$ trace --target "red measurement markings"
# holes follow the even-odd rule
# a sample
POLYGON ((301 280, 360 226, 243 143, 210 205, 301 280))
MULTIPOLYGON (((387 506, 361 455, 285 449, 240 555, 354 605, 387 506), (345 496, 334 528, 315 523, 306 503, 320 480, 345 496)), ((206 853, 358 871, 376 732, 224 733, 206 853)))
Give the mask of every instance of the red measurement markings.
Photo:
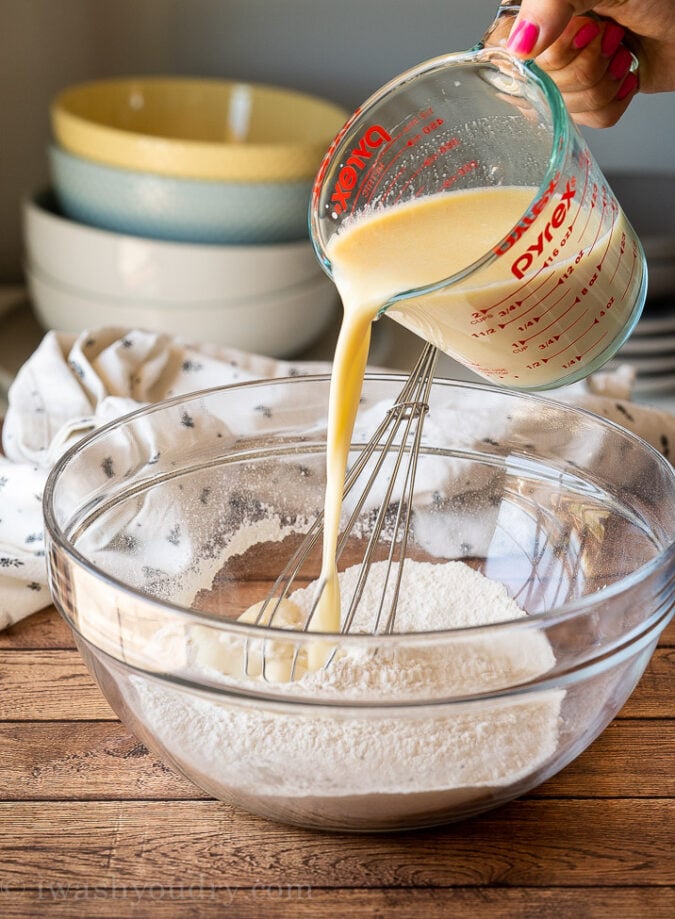
MULTIPOLYGON (((589 252, 594 250, 602 232, 605 218, 605 212, 608 206, 611 212, 612 210, 608 196, 608 195, 606 186, 601 186, 600 191, 602 202, 602 207, 599 218, 597 228, 596 235, 590 248, 589 252)), ((598 270, 601 270, 601 265, 598 265, 598 270)), ((612 216, 612 225, 613 227, 614 219, 612 216)))
MULTIPOLYGON (((598 203, 598 199, 601 193, 601 186, 595 184, 593 187, 593 192, 591 198, 590 206, 587 210, 587 217, 586 222, 580 234, 580 239, 584 240, 591 220, 598 203)), ((604 198, 603 201, 603 206, 598 223, 598 230, 595 238, 589 249, 590 252, 595 245, 599 237, 599 232, 602 225, 604 210, 604 198)))
MULTIPOLYGON (((504 303, 511 301, 520 305, 533 296, 548 282, 550 273, 550 266, 541 265, 533 274, 528 276, 519 286, 511 290, 507 296, 493 303, 490 307, 478 310, 473 314, 476 318, 478 313, 486 315, 496 309, 504 303), (549 270, 546 276, 537 287, 531 288, 532 283, 542 272, 546 271, 547 266, 549 270), (528 291, 525 296, 518 301, 517 298, 521 291, 528 291)), ((513 321, 521 316, 526 315, 529 310, 524 313, 520 314, 509 321, 513 321)), ((535 306, 541 301, 537 301, 535 306)))
POLYGON ((446 190, 456 183, 458 179, 462 178, 479 167, 479 163, 476 159, 468 161, 459 167, 455 173, 444 180, 441 187, 446 190))
MULTIPOLYGON (((418 169, 411 173, 410 177, 401 188, 399 193, 393 202, 394 205, 398 204, 400 200, 405 194, 412 183, 427 169, 431 168, 437 160, 440 155, 438 150, 427 155, 422 161, 418 169)), ((428 135, 432 133, 442 126, 444 122, 442 118, 437 118, 422 127, 422 133, 428 135)), ((419 197, 424 192, 425 188, 421 187, 416 192, 415 197, 419 197)), ((421 136, 421 134, 415 138, 415 143, 421 136)), ((413 146, 409 140, 408 145, 413 146)), ((449 143, 446 140, 445 144, 449 143)))
MULTIPOLYGON (((412 173, 408 179, 403 185, 398 193, 392 202, 392 206, 398 204, 403 196, 410 186, 418 177, 426 167, 423 163, 418 170, 412 173)), ((415 196, 417 197, 426 190, 422 187, 417 191, 415 196)), ((385 196, 388 194, 391 187, 391 184, 387 189, 385 196)))
POLYGON ((366 198, 366 203, 370 200, 377 186, 387 171, 387 167, 383 164, 379 162, 370 169, 367 177, 359 187, 351 207, 351 213, 353 213, 357 206, 360 197, 363 196, 366 198))
POLYGON ((638 263, 638 258, 637 243, 633 240, 633 259, 630 274, 625 288, 620 298, 619 297, 620 301, 623 301, 630 288, 632 284, 632 280, 634 275, 636 266, 638 263))
MULTIPOLYGON (((548 361, 552 360, 568 351, 578 342, 585 338, 599 321, 596 318, 591 325, 575 339, 568 343, 561 351, 548 355, 546 359, 548 361)), ((571 360, 575 363, 583 359, 588 354, 596 350, 598 345, 608 334, 606 329, 599 338, 591 345, 579 354, 575 355, 571 360)))
POLYGON ((396 154, 389 163, 383 163, 382 158, 385 153, 389 151, 405 132, 405 128, 400 133, 394 136, 383 146, 378 155, 377 160, 370 165, 364 174, 363 179, 352 202, 351 213, 353 213, 362 194, 367 195, 367 203, 369 203, 379 184, 388 172, 392 165, 401 153, 396 154))
POLYGON ((355 191, 359 188, 363 178, 362 173, 368 169, 367 161, 371 160, 375 150, 391 141, 388 131, 380 125, 370 125, 348 153, 343 152, 344 159, 336 168, 337 176, 332 187, 331 202, 333 209, 333 215, 337 216, 354 207, 352 197, 355 191))
POLYGON ((381 149, 378 161, 373 163, 365 172, 362 183, 352 203, 352 214, 362 193, 367 195, 367 204, 371 201, 379 184, 389 171, 398 158, 420 139, 421 134, 417 134, 406 143, 392 158, 388 163, 382 163, 382 156, 398 143, 415 127, 433 114, 433 109, 429 107, 413 116, 402 128, 397 134, 391 136, 390 141, 381 149), (376 169, 378 173, 371 188, 370 182, 373 178, 372 174, 376 169))
MULTIPOLYGON (((460 145, 461 141, 456 136, 441 143, 437 150, 425 157, 417 170, 413 172, 401 188, 398 194, 391 204, 396 206, 405 195, 411 184, 415 182, 424 171, 434 165, 441 156, 460 145)), ((385 174, 390 171, 392 165, 401 155, 418 142, 422 135, 417 133, 414 138, 410 139, 406 144, 386 166, 380 165, 380 173, 375 183, 371 185, 371 175, 367 175, 362 188, 355 198, 355 204, 362 192, 367 191, 367 203, 370 203, 377 188, 385 174)), ((451 178, 444 181, 442 187, 447 188, 463 176, 479 167, 478 161, 472 160, 460 166, 451 178)), ((386 188, 382 196, 384 200, 405 170, 401 169, 397 174, 395 178, 386 188)), ((443 124, 443 119, 437 119, 422 128, 423 134, 428 128, 434 130, 443 124)), ((416 189, 414 197, 419 197, 426 192, 426 187, 422 186, 416 189)), ((373 165, 371 172, 377 167, 373 165)))
MULTIPOLYGON (((550 281, 553 270, 550 265, 543 265, 531 278, 537 277, 542 271, 546 271, 546 276, 536 287, 529 289, 531 281, 511 292, 510 296, 498 301, 487 309, 478 310, 472 314, 472 324, 489 318, 506 319, 506 321, 497 323, 502 330, 515 322, 521 321, 545 302, 558 287, 565 283, 574 270, 574 266, 569 266, 564 276, 555 278, 553 284, 549 290, 536 299, 532 305, 523 311, 515 312, 515 308, 522 306, 525 302, 535 296, 550 281), (523 289, 529 291, 519 301, 513 298, 523 289), (509 307, 501 309, 497 307, 510 300, 509 307), (497 314, 496 318, 492 314, 495 310, 497 314)), ((545 308, 543 315, 551 309, 559 301, 555 301, 551 305, 545 308)))
MULTIPOLYGON (((373 186, 369 191, 365 203, 369 205, 379 185, 385 177, 388 177, 393 166, 402 155, 404 151, 400 149, 385 166, 381 174, 373 186)), ((393 186, 404 173, 406 167, 401 167, 396 173, 385 188, 383 198, 387 196, 393 186)), ((355 205, 360 193, 355 200, 354 205, 355 205)), ((351 209, 353 213, 354 208, 351 209)))
POLYGON ((495 255, 502 256, 509 252, 522 240, 531 244, 524 250, 519 253, 510 265, 511 273, 519 280, 524 279, 540 258, 545 256, 546 244, 553 244, 553 232, 561 227, 565 223, 575 195, 575 184, 574 177, 568 180, 550 217, 546 219, 543 215, 545 207, 551 199, 557 178, 555 177, 537 200, 531 206, 511 231, 493 250, 495 255), (525 240, 526 235, 534 227, 540 231, 535 236, 530 234, 525 240))
MULTIPOLYGON (((506 323, 497 323, 502 329, 511 324, 521 320, 528 315, 534 310, 543 305, 558 287, 563 285, 573 272, 575 266, 571 265, 568 268, 564 276, 554 279, 554 284, 549 290, 536 300, 536 302, 526 310, 513 315, 506 323)), ((543 287, 550 279, 551 270, 548 275, 536 288, 520 301, 516 301, 517 305, 521 305, 543 287)), ((559 299, 552 302, 546 306, 542 314, 542 317, 567 295, 565 291, 559 299)))
MULTIPOLYGON (((538 326, 532 335, 513 343, 513 347, 520 345, 526 345, 526 343, 540 336, 550 329, 557 325, 561 319, 565 316, 576 306, 581 302, 581 298, 576 296, 574 302, 569 305, 565 310, 558 315, 554 321, 543 327, 538 326)), ((566 328, 561 331, 555 338, 559 339, 562 335, 567 333, 580 319, 576 319, 566 328)), ((543 315, 537 318, 540 319, 547 313, 554 308, 556 304, 562 300, 566 294, 565 294, 549 306, 543 315)))
POLYGON ((333 140, 325 154, 314 182, 313 191, 313 197, 317 198, 321 191, 326 173, 335 151, 342 140, 362 110, 359 106, 345 123, 333 140))
MULTIPOLYGON (((543 285, 547 283, 552 272, 551 266, 560 253, 559 250, 566 246, 572 233, 573 225, 569 225, 560 239, 554 241, 552 236, 547 236, 551 224, 547 224, 544 232, 539 234, 539 242, 534 246, 529 247, 528 253, 535 251, 539 254, 543 254, 544 235, 553 245, 553 255, 547 257, 534 272, 516 276, 522 283, 517 287, 510 290, 507 296, 493 303, 490 307, 479 310, 472 315, 477 319, 480 313, 485 317, 506 302, 515 302, 519 306, 536 293, 543 285), (539 285, 532 287, 533 283, 543 271, 546 275, 539 285), (527 291, 526 295, 518 299, 522 291, 527 291)), ((492 249, 496 257, 500 257, 510 251, 516 231, 516 229, 497 246, 492 249)), ((569 181, 566 190, 566 200, 570 200, 574 193, 569 181)), ((522 313, 515 316, 511 321, 519 318, 527 313, 522 313)), ((516 263, 526 255, 522 254, 516 259, 516 263)), ((563 224, 556 221, 556 227, 563 224)), ((524 236, 524 230, 519 236, 524 236)), ((527 229, 534 224, 530 223, 527 229)))
POLYGON ((599 272, 602 270, 603 266, 611 247, 613 234, 616 223, 616 219, 618 214, 618 206, 610 197, 608 200, 609 207, 611 214, 611 222, 607 234, 607 244, 604 252, 597 266, 599 272))
POLYGON ((571 224, 571 229, 573 230, 575 223, 583 209, 583 203, 586 199, 586 196, 588 192, 588 187, 590 175, 590 159, 588 155, 583 156, 585 168, 583 189, 581 194, 579 207, 575 216, 571 224))
MULTIPOLYGON (((401 177, 405 172, 405 167, 401 167, 395 174, 391 179, 389 183, 385 188, 382 197, 383 199, 387 197, 392 189, 401 177)), ((370 203, 372 196, 371 194, 368 199, 367 203, 370 203)))
POLYGON ((613 274, 610 279, 610 283, 613 282, 617 272, 622 263, 625 250, 626 246, 627 239, 625 231, 622 231, 621 238, 618 245, 617 250, 618 254, 616 263, 613 274))
MULTIPOLYGON (((556 343, 572 329, 578 323, 579 319, 578 317, 567 327, 549 338, 549 340, 538 345, 539 351, 543 351, 548 347, 556 343)), ((534 334, 528 338, 512 343, 512 352, 515 354, 528 350, 527 342, 532 340, 541 336, 546 329, 538 327, 534 334)), ((577 297, 574 303, 571 304, 559 318, 560 319, 576 306, 580 302, 580 298, 577 297)), ((547 328, 551 328, 558 323, 558 319, 556 322, 551 324, 547 328)))

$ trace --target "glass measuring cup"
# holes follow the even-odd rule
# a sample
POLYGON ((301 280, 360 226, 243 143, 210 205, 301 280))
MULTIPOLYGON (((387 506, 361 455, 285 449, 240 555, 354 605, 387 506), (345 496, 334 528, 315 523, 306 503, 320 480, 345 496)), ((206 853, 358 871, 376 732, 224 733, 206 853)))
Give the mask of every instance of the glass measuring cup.
MULTIPOLYGON (((496 21, 476 48, 428 60, 391 81, 367 100, 348 121, 327 152, 315 182, 310 209, 310 234, 320 262, 341 288, 350 281, 334 258, 337 239, 370 221, 374 238, 388 239, 382 217, 405 208, 413 226, 420 203, 465 194, 462 220, 478 209, 466 195, 517 190, 516 201, 524 202, 506 220, 503 213, 483 227, 481 248, 458 266, 456 254, 448 251, 447 269, 437 251, 433 267, 418 272, 414 250, 430 248, 428 235, 384 260, 374 258, 368 268, 373 280, 369 293, 382 292, 378 315, 385 313, 490 381, 516 389, 539 390, 556 387, 584 377, 604 364, 630 335, 645 302, 647 273, 643 249, 580 133, 571 120, 554 82, 532 62, 520 62, 499 46, 489 46, 518 5, 503 3, 496 21)), ((453 220, 450 208, 436 219, 453 220)))

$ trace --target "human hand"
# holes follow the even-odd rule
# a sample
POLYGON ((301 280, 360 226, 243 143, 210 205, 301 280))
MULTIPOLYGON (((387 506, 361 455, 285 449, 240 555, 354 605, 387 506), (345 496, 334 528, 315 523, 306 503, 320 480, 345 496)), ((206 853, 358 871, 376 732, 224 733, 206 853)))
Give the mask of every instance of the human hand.
POLYGON ((670 0, 606 0, 596 3, 591 0, 522 0, 519 13, 514 20, 506 45, 518 58, 534 58, 556 83, 575 122, 592 127, 605 127, 615 124, 623 114, 637 91, 656 92, 675 90, 675 4, 670 0))

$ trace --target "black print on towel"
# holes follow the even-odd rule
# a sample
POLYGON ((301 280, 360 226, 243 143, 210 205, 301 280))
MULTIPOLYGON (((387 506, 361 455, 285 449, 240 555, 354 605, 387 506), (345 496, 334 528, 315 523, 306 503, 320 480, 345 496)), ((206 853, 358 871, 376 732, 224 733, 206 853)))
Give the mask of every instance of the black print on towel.
POLYGON ((0 557, 0 568, 5 568, 5 569, 22 567, 25 563, 20 560, 12 557, 0 557))
POLYGON ((192 373, 200 371, 203 367, 203 365, 197 361, 190 359, 186 359, 182 364, 181 368, 183 372, 192 373))

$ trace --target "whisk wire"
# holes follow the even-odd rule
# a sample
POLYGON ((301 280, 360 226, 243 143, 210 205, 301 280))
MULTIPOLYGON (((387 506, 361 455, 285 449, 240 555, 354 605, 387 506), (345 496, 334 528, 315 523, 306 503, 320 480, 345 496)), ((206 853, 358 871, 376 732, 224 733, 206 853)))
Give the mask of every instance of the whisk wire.
MULTIPOLYGON (((438 351, 434 345, 426 344, 398 397, 350 468, 345 478, 343 498, 347 497, 368 468, 368 477, 353 506, 348 520, 341 533, 337 548, 337 559, 342 554, 371 491, 388 459, 393 456, 393 466, 371 530, 355 588, 341 627, 342 634, 350 631, 365 587, 372 562, 386 523, 394 490, 403 470, 402 481, 392 536, 389 545, 384 587, 371 632, 376 635, 380 630, 388 592, 392 595, 382 631, 388 633, 393 630, 411 521, 413 495, 423 429, 438 351), (396 574, 391 591, 389 587, 393 570, 396 574)), ((298 574, 319 540, 325 516, 319 513, 298 548, 283 568, 258 613, 254 623, 274 625, 274 617, 282 601, 287 597, 298 574), (272 602, 274 606, 269 617, 264 614, 272 602)), ((319 581, 309 614, 301 627, 308 632, 326 583, 319 581)), ((296 669, 298 651, 296 647, 291 666, 291 679, 296 669)))
MULTIPOLYGON (((366 449, 371 453, 379 448, 378 460, 362 490, 358 510, 359 512, 372 488, 404 422, 405 426, 394 461, 394 465, 368 541, 356 586, 341 631, 346 634, 350 629, 368 577, 374 553, 385 525, 392 495, 400 474, 405 454, 409 451, 411 459, 405 470, 387 561, 380 601, 371 632, 379 633, 393 565, 398 546, 399 563, 394 591, 384 632, 390 632, 393 628, 396 606, 399 595, 403 564, 409 531, 413 492, 424 418, 428 410, 428 401, 437 354, 433 346, 427 345, 396 402, 388 411, 386 421, 391 428, 384 444, 373 438, 366 449), (412 447, 408 445, 413 428, 414 436, 412 447), (401 521, 405 512, 405 524, 401 528, 401 521)), ((342 535, 345 543, 355 521, 354 513, 342 535)))

